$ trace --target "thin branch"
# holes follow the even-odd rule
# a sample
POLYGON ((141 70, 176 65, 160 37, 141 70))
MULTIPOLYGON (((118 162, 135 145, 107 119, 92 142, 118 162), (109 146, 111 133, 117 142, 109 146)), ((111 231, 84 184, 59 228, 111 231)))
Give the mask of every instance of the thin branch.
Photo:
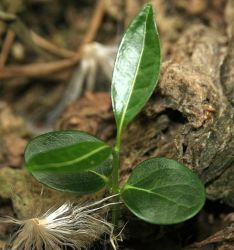
MULTIPOLYGON (((52 44, 44 39, 40 39, 37 35, 35 40, 35 32, 34 35, 34 44, 37 39, 37 46, 39 42, 44 48, 46 47, 51 52, 59 54, 65 56, 66 53, 66 58, 72 54, 74 55, 67 59, 62 60, 53 62, 43 63, 38 63, 19 66, 0 67, 0 79, 5 79, 15 77, 32 77, 49 75, 55 73, 60 72, 76 65, 79 61, 82 55, 84 45, 93 41, 101 24, 102 19, 104 14, 104 8, 105 0, 98 0, 95 8, 93 16, 90 23, 90 28, 84 38, 82 45, 78 48, 77 52, 73 54, 73 52, 68 51, 64 49, 61 53, 57 51, 61 48, 59 48, 55 45, 51 46, 52 44)), ((13 17, 5 17, 3 12, 2 18, 0 14, 0 19, 7 19, 8 22, 10 18, 14 23, 13 17)))
POLYGON ((92 42, 95 38, 98 30, 100 26, 104 15, 105 9, 105 0, 97 0, 97 4, 96 4, 93 16, 90 22, 89 29, 83 40, 83 44, 86 44, 92 42))
POLYGON ((9 13, 4 12, 0 11, 0 20, 2 20, 6 22, 11 28, 27 46, 31 48, 35 51, 45 57, 49 56, 45 54, 40 48, 42 48, 58 56, 65 58, 70 58, 75 55, 75 53, 66 49, 62 48, 59 48, 59 47, 43 38, 34 32, 29 30, 27 26, 16 16, 9 13))
POLYGON ((21 19, 17 18, 17 19, 9 24, 8 24, 11 29, 14 30, 15 33, 20 40, 28 47, 34 51, 43 58, 46 59, 51 59, 51 56, 38 46, 34 41, 32 37, 31 33, 29 29, 23 22, 21 19))
POLYGON ((75 54, 75 52, 69 50, 64 48, 59 47, 32 31, 31 30, 31 35, 33 40, 35 43, 36 44, 42 48, 55 55, 58 56, 65 58, 70 58, 74 56, 75 54))
POLYGON ((37 63, 19 66, 11 66, 0 68, 0 79, 5 79, 15 77, 28 77, 43 76, 51 74, 62 71, 75 65, 78 63, 81 57, 81 53, 77 53, 75 57, 54 62, 44 63, 37 63))
POLYGON ((14 40, 15 35, 14 31, 13 31, 9 29, 7 32, 6 37, 3 44, 2 50, 0 56, 0 68, 4 66, 7 60, 10 50, 12 46, 12 44, 14 40))
POLYGON ((0 19, 6 22, 11 22, 16 20, 17 18, 14 14, 8 13, 0 10, 0 19))

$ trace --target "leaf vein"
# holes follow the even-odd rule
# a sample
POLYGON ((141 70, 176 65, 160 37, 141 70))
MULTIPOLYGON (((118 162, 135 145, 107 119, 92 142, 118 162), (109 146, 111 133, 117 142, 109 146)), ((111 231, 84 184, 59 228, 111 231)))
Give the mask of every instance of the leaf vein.
MULTIPOLYGON (((131 86, 130 92, 128 96, 128 98, 126 102, 126 104, 122 113, 121 118, 119 125, 119 131, 122 131, 123 123, 124 123, 124 119, 126 115, 129 104, 131 99, 131 95, 134 89, 135 84, 138 70, 140 66, 142 57, 143 56, 144 48, 146 37, 145 35, 146 31, 146 23, 145 21, 144 28, 144 36, 143 43, 140 55, 138 62, 138 64, 135 72, 133 82, 132 80, 133 84, 131 86)), ((147 14, 146 19, 147 21, 148 15, 148 14, 147 14)))
POLYGON ((166 197, 162 195, 157 193, 150 190, 145 189, 129 185, 130 184, 127 184, 124 189, 124 190, 129 189, 134 189, 144 192, 149 193, 155 196, 157 196, 163 199, 175 204, 179 206, 184 207, 188 209, 192 208, 189 206, 187 206, 181 203, 177 203, 177 202, 166 197))
POLYGON ((53 163, 45 164, 42 165, 41 163, 40 167, 47 165, 45 166, 49 167, 47 168, 52 167, 56 168, 68 166, 79 162, 86 159, 91 156, 109 147, 110 146, 105 145, 103 146, 98 148, 82 156, 72 160, 64 162, 53 163))

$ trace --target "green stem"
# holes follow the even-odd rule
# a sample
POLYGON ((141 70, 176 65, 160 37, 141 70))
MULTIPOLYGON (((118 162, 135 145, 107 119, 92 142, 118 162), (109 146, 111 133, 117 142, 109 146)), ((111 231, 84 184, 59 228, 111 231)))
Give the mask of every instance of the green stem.
MULTIPOLYGON (((113 165, 112 184, 112 194, 118 194, 119 192, 119 175, 120 161, 120 157, 121 139, 121 131, 119 132, 118 130, 116 141, 116 143, 113 154, 113 165)), ((119 205, 117 204, 113 207, 112 212, 112 222, 115 227, 119 226, 118 225, 119 211, 119 205)), ((118 203, 120 199, 120 197, 119 195, 115 197, 115 202, 118 203)))

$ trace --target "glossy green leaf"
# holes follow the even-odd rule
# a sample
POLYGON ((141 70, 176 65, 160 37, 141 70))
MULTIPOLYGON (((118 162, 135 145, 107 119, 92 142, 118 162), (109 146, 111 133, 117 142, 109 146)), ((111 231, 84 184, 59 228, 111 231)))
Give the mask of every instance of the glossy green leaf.
POLYGON ((113 73, 112 88, 112 98, 113 108, 117 124, 118 130, 122 131, 127 125, 141 110, 151 95, 156 85, 159 74, 161 54, 160 53, 160 48, 159 37, 156 26, 152 6, 148 4, 141 11, 132 22, 128 28, 122 40, 118 51, 113 73))
POLYGON ((105 186, 112 171, 111 156, 112 150, 110 146, 93 136, 83 132, 77 131, 59 131, 57 132, 50 132, 37 137, 30 141, 25 151, 25 160, 27 168, 37 180, 53 188, 65 191, 84 193, 96 192, 105 186))
POLYGON ((205 201, 205 192, 204 187, 197 175, 181 164, 173 160, 165 158, 152 158, 139 164, 133 171, 122 191, 122 197, 127 207, 138 217, 148 222, 155 224, 172 224, 181 222, 190 218, 196 214, 202 207, 205 201))

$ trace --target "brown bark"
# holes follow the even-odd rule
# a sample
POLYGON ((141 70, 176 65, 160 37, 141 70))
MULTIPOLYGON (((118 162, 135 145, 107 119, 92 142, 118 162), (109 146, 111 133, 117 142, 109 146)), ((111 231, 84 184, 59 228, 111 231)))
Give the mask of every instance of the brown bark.
MULTIPOLYGON (((234 110, 231 102, 233 91, 226 95, 225 88, 220 79, 221 67, 225 53, 225 48, 221 34, 209 28, 202 26, 194 26, 187 31, 181 38, 175 46, 175 50, 170 61, 163 64, 163 68, 159 85, 155 95, 151 99, 143 112, 136 122, 128 128, 124 152, 128 157, 134 154, 135 161, 140 161, 150 156, 167 156, 178 160, 198 173, 207 187, 207 194, 210 199, 222 199, 230 204, 234 205, 234 172, 233 163, 234 141, 233 135, 234 133, 233 118, 234 110), (164 120, 164 126, 158 124, 160 120, 164 120), (135 137, 136 133, 139 137, 135 137)), ((225 81, 226 86, 233 86, 233 82, 229 82, 225 81)), ((233 72, 226 72, 227 76, 233 72)), ((228 53, 226 58, 230 57, 228 53)))

